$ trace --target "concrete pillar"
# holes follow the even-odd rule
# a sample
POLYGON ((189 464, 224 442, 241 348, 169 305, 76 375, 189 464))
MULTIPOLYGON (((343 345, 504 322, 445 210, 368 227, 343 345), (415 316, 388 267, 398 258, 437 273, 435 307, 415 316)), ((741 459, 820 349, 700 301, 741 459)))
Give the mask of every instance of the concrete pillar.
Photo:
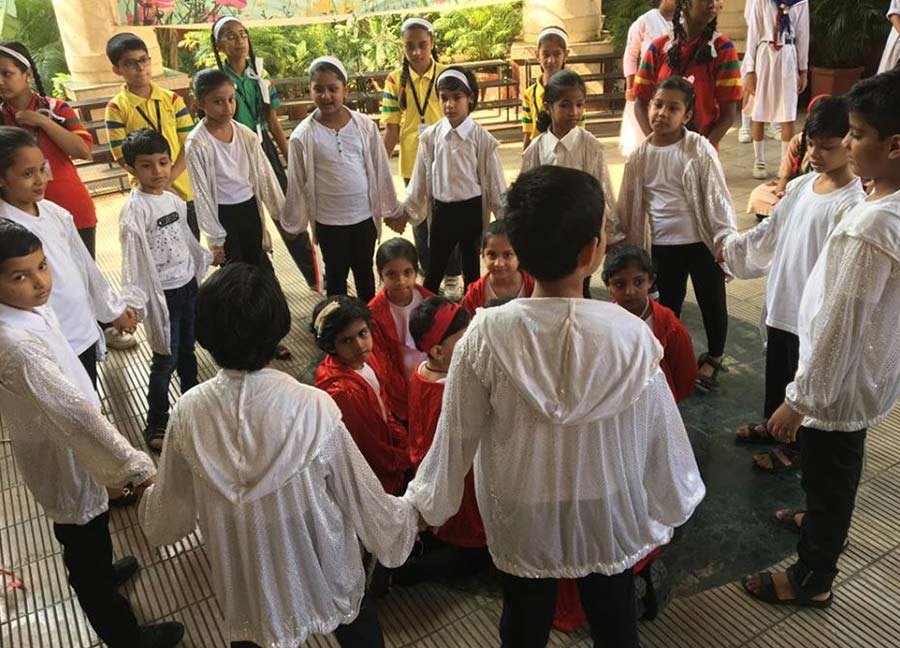
POLYGON ((603 0, 525 0, 523 6, 524 39, 526 43, 533 43, 542 29, 552 24, 566 29, 572 43, 580 43, 596 41, 599 37, 603 19, 601 11, 603 0))

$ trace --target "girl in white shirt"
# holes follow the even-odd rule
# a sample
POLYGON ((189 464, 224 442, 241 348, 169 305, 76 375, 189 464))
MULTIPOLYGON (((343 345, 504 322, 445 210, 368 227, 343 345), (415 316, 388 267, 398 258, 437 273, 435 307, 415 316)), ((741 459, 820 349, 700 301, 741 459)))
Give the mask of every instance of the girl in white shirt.
POLYGON ((619 200, 622 232, 628 243, 642 246, 651 251, 656 271, 660 303, 680 315, 690 276, 702 315, 709 348, 698 360, 697 389, 708 392, 716 387, 727 334, 728 321, 725 285, 726 274, 716 262, 716 253, 726 236, 735 231, 735 217, 723 170, 716 151, 704 137, 685 128, 692 121, 695 94, 692 84, 680 77, 670 77, 659 84, 649 105, 652 134, 634 152, 627 162, 619 200))
POLYGON ((891 0, 886 16, 891 25, 881 60, 877 71, 880 73, 893 69, 900 61, 900 0, 891 0))
POLYGON ((466 289, 480 277, 479 249, 482 232, 489 222, 491 214, 501 218, 501 200, 506 188, 497 140, 471 118, 470 113, 477 105, 478 85, 471 71, 448 67, 438 78, 437 91, 445 118, 422 132, 413 173, 408 189, 407 209, 411 218, 418 223, 428 220, 430 256, 425 273, 425 287, 436 294, 444 275, 451 252, 459 244, 466 289))
POLYGON ((372 264, 376 240, 380 237, 382 219, 388 219, 391 227, 403 229, 402 207, 398 202, 391 176, 388 158, 376 125, 369 117, 348 109, 344 104, 347 94, 347 72, 342 63, 334 57, 319 57, 309 66, 310 92, 317 109, 296 127, 289 140, 288 187, 284 213, 285 231, 292 234, 305 232, 308 224, 312 224, 314 241, 321 246, 326 268, 328 296, 347 294, 347 275, 352 268, 357 295, 365 304, 375 296, 375 283, 372 264))

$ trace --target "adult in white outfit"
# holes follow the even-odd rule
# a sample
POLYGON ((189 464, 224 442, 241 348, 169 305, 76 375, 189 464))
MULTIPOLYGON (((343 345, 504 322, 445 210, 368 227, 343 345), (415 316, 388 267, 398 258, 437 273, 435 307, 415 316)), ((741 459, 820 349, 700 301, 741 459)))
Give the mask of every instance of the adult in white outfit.
POLYGON ((878 72, 879 73, 893 69, 900 61, 900 0, 891 0, 889 8, 886 15, 888 20, 892 23, 892 28, 888 36, 883 54, 879 65, 878 72))
POLYGON ((620 151, 627 157, 646 138, 635 116, 635 100, 632 90, 636 73, 644 54, 652 41, 669 33, 672 28, 672 19, 675 8, 675 0, 662 0, 657 8, 649 10, 636 19, 629 28, 623 62, 623 69, 626 80, 626 103, 621 124, 620 139, 620 151))

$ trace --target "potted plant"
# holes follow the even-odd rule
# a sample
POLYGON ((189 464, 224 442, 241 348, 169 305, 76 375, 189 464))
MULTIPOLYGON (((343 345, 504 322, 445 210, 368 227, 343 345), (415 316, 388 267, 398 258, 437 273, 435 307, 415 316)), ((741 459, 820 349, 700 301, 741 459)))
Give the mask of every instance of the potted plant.
POLYGON ((885 19, 885 3, 879 0, 817 0, 810 8, 811 27, 810 50, 810 83, 812 95, 827 94, 838 95, 846 93, 854 83, 860 79, 864 71, 868 48, 883 43, 889 24, 885 19))

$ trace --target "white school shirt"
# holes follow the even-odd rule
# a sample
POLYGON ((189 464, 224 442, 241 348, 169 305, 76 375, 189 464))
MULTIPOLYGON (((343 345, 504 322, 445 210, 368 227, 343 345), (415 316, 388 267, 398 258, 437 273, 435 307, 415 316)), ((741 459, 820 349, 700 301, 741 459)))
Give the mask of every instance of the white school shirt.
POLYGON ((155 485, 146 491, 138 513, 143 531, 152 545, 172 544, 192 532, 199 523, 211 569, 212 586, 224 616, 225 642, 250 641, 260 646, 294 647, 303 644, 311 634, 326 634, 356 618, 365 587, 360 542, 387 567, 400 566, 409 555, 417 535, 415 511, 403 500, 386 494, 342 422, 340 410, 329 395, 277 370, 266 369, 250 372, 224 370, 181 397, 173 409, 160 461, 160 473, 155 485))
POLYGON ((83 525, 107 510, 108 502, 105 486, 121 487, 129 483, 141 484, 155 474, 153 463, 144 453, 133 448, 102 414, 99 399, 84 368, 63 334, 53 309, 46 306, 24 311, 0 303, 0 411, 22 479, 47 516, 56 523, 83 525))
POLYGON ((373 389, 381 409, 382 418, 387 419, 387 411, 381 396, 381 386, 375 373, 371 366, 365 362, 362 369, 354 369, 354 371, 362 377, 369 385, 373 389))
POLYGON ((372 218, 372 213, 369 198, 369 187, 361 133, 352 118, 346 125, 337 131, 321 124, 318 120, 313 120, 312 125, 316 152, 315 181, 317 193, 315 223, 333 226, 347 226, 357 224, 372 218))
POLYGON ((830 234, 845 215, 866 198, 860 180, 855 178, 845 186, 825 195, 817 194, 813 189, 820 174, 811 172, 797 178, 788 184, 786 193, 769 217, 752 229, 729 237, 725 242, 724 255, 727 266, 738 278, 752 278, 768 273, 765 303, 765 325, 797 335, 800 303, 806 283, 830 234))
POLYGON ((702 242, 696 217, 690 212, 684 186, 685 157, 684 152, 684 138, 668 146, 657 146, 648 142, 645 154, 644 185, 643 197, 645 209, 650 219, 652 240, 654 245, 681 245, 702 242))
POLYGON ((481 195, 482 190, 478 182, 478 152, 474 134, 476 124, 469 115, 458 127, 453 128, 446 117, 441 120, 435 128, 433 172, 433 198, 446 203, 465 201, 481 195))
POLYGON ((389 302, 391 312, 395 325, 398 338, 401 342, 404 363, 405 375, 409 377, 418 364, 427 358, 427 354, 418 350, 409 330, 409 321, 411 313, 424 299, 418 290, 413 290, 412 301, 406 306, 398 306, 389 302))
POLYGON ((539 155, 541 165, 559 166, 569 168, 581 169, 582 154, 580 150, 580 135, 577 127, 572 129, 560 139, 549 129, 543 133, 540 144, 539 155))
POLYGON ((126 306, 122 300, 113 292, 79 237, 71 213, 47 199, 37 203, 39 215, 36 217, 0 200, 0 217, 11 220, 25 227, 40 239, 53 277, 53 287, 49 302, 60 322, 60 326, 73 350, 79 355, 98 342, 101 333, 97 321, 111 322, 121 315, 126 306))
POLYGON ((187 284, 196 274, 194 261, 191 255, 188 238, 192 236, 187 223, 187 210, 185 202, 168 192, 158 195, 138 190, 132 192, 130 199, 140 203, 138 210, 145 218, 144 227, 152 258, 163 290, 174 290, 187 284))
POLYGON ((215 154, 215 178, 220 205, 232 205, 246 202, 254 197, 253 187, 250 183, 250 162, 235 132, 230 142, 224 142, 214 136, 211 137, 215 154))

